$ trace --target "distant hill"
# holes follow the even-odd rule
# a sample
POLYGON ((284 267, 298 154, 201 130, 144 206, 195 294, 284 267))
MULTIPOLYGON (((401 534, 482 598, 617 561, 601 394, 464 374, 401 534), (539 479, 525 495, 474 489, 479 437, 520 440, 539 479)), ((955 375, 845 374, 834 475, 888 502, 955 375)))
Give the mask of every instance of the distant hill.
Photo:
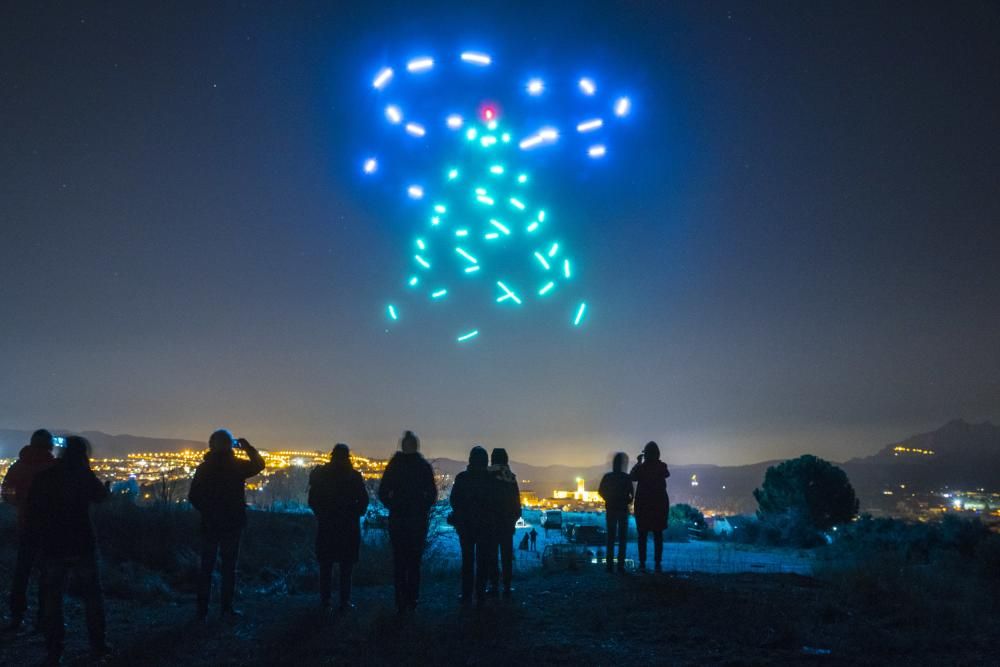
MULTIPOLYGON (((119 435, 111 435, 101 432, 79 432, 90 441, 96 455, 105 458, 119 458, 131 453, 158 451, 178 451, 186 449, 205 449, 207 444, 202 442, 174 439, 144 437, 125 434, 119 435)), ((9 458, 16 457, 21 448, 29 442, 32 431, 0 429, 0 458, 9 458)), ((52 434, 61 435, 76 432, 66 429, 54 429, 52 434)))
POLYGON ((1000 489, 1000 428, 989 422, 974 424, 961 420, 952 420, 937 430, 912 436, 899 442, 887 445, 871 456, 849 460, 843 466, 856 488, 881 493, 881 489, 896 489, 903 483, 910 490, 927 491, 948 487, 959 489, 1000 489))

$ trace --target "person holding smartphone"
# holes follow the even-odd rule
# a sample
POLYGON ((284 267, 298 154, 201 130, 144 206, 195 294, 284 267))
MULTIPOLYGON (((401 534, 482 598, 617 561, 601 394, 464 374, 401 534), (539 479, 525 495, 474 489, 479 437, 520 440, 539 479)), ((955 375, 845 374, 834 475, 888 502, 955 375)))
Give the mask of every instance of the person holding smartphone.
POLYGON ((223 616, 241 616, 233 607, 239 542, 246 520, 245 480, 258 474, 266 467, 263 457, 245 438, 235 440, 228 430, 222 429, 214 432, 209 439, 209 450, 196 470, 189 493, 189 501, 201 515, 202 549, 197 601, 197 616, 200 621, 207 618, 212 576, 217 558, 221 558, 221 611, 223 616), (247 454, 249 461, 235 457, 234 448, 239 448, 247 454))
POLYGON ((660 451, 657 443, 650 441, 645 446, 630 474, 631 480, 637 483, 635 493, 634 512, 638 535, 639 571, 645 571, 646 567, 648 535, 652 534, 654 545, 654 559, 655 569, 658 573, 662 569, 663 531, 667 528, 669 504, 666 481, 670 474, 668 467, 660 458, 660 451))
MULTIPOLYGON (((29 531, 27 527, 28 521, 27 500, 30 489, 36 476, 53 466, 56 461, 53 455, 53 447, 56 440, 48 430, 40 429, 31 434, 30 444, 21 449, 18 459, 9 469, 2 483, 2 497, 4 502, 14 505, 17 511, 17 553, 9 599, 11 619, 6 631, 15 632, 20 629, 27 611, 28 601, 27 593, 32 570, 39 566, 39 542, 36 531, 29 531)), ((43 612, 40 605, 38 612, 38 626, 42 624, 43 612)), ((45 598, 40 592, 39 597, 41 603, 45 598)))

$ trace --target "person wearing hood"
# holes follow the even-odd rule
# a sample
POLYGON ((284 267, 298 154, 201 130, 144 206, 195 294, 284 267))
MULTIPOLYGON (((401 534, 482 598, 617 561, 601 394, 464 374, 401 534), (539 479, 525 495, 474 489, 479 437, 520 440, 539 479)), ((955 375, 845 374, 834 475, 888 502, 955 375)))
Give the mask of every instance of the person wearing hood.
POLYGON ((396 452, 387 465, 379 485, 378 497, 389 513, 389 533, 393 552, 395 593, 397 609, 401 614, 415 609, 419 600, 420 570, 429 524, 429 512, 438 498, 432 467, 419 452, 419 440, 413 432, 407 430, 401 439, 400 451, 396 452))
POLYGON ((65 629, 63 614, 63 600, 69 578, 72 573, 79 594, 83 600, 92 656, 98 660, 111 652, 105 641, 105 614, 98 569, 96 540, 90 516, 90 505, 105 500, 108 494, 105 486, 91 470, 89 458, 90 443, 84 438, 70 435, 66 442, 61 458, 51 467, 37 475, 31 486, 27 500, 29 530, 37 535, 43 567, 43 620, 42 627, 46 642, 49 664, 59 664, 64 647, 65 629))
POLYGON ((477 603, 482 604, 485 598, 487 579, 491 574, 490 558, 495 568, 497 548, 495 537, 497 482, 488 468, 489 460, 486 450, 478 444, 470 451, 467 468, 456 476, 450 496, 450 502, 453 512, 451 519, 459 538, 462 558, 461 573, 461 599, 465 604, 472 600, 474 590, 477 603))
POLYGON ((494 593, 499 592, 500 576, 502 570, 503 593, 508 598, 512 592, 513 542, 517 521, 521 516, 521 507, 519 489, 516 477, 510 469, 508 455, 504 448, 493 448, 489 469, 494 481, 494 543, 489 557, 491 586, 494 593), (499 551, 500 567, 496 566, 499 551))
MULTIPOLYGON (((53 466, 55 462, 52 452, 54 444, 51 432, 40 428, 32 434, 29 444, 21 449, 17 460, 9 469, 2 483, 2 500, 15 506, 17 514, 17 555, 11 583, 9 602, 11 620, 7 631, 15 631, 20 628, 27 610, 27 593, 32 568, 39 566, 39 547, 37 535, 27 529, 28 509, 27 499, 33 482, 37 475, 53 466)), ((42 619, 41 604, 38 611, 39 627, 42 619)), ((39 603, 44 596, 39 590, 39 603)))
POLYGON ((331 595, 333 563, 339 563, 340 601, 340 610, 348 610, 351 606, 351 576, 354 564, 358 561, 361 538, 360 520, 369 505, 369 498, 362 475, 352 467, 349 447, 345 444, 337 444, 332 451, 330 462, 314 469, 310 475, 308 502, 317 519, 316 554, 320 569, 320 599, 323 608, 329 608, 331 595))
POLYGON ((639 571, 645 571, 647 551, 647 537, 652 533, 654 545, 654 562, 657 573, 662 570, 663 532, 667 527, 669 506, 666 481, 670 474, 668 467, 660 458, 660 451, 657 443, 650 441, 645 446, 630 474, 630 478, 636 482, 635 503, 634 509, 638 535, 639 571))
POLYGON ((258 451, 245 439, 235 440, 228 430, 219 429, 210 436, 208 451, 197 468, 189 491, 189 501, 201 515, 202 548, 197 600, 197 615, 201 621, 207 617, 210 597, 212 574, 218 557, 221 561, 221 610, 223 615, 236 616, 241 615, 233 609, 237 561, 241 534, 246 522, 245 480, 258 474, 265 468, 265 461, 258 451), (234 446, 244 451, 249 460, 238 459, 234 452, 234 446))
POLYGON ((614 569, 614 551, 616 540, 618 544, 617 566, 619 571, 624 573, 629 519, 629 506, 634 497, 633 484, 629 474, 625 472, 628 462, 628 456, 623 452, 617 452, 613 458, 612 471, 604 475, 599 486, 599 495, 605 500, 607 537, 606 568, 609 573, 614 569))

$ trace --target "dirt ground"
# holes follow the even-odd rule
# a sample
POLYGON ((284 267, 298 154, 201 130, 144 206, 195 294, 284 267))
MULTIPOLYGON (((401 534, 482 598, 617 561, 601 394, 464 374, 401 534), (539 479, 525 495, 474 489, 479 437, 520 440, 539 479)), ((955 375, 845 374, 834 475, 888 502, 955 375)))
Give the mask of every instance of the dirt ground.
MULTIPOLYGON (((834 588, 815 579, 792 574, 607 574, 599 566, 577 571, 535 572, 519 579, 512 600, 490 600, 484 608, 462 608, 456 600, 457 582, 439 577, 425 583, 420 608, 413 614, 399 618, 393 608, 391 586, 359 587, 355 594, 356 610, 342 614, 321 614, 314 596, 243 594, 239 604, 246 617, 232 623, 213 616, 203 626, 193 621, 193 601, 184 598, 148 603, 108 599, 109 637, 116 654, 103 665, 371 665, 394 664, 475 665, 608 665, 625 662, 635 665, 900 664, 995 664, 996 618, 958 634, 951 632, 937 636, 911 627, 903 607, 871 617, 845 606, 834 588)), ((26 631, 14 637, 3 636, 0 665, 31 665, 45 657, 41 637, 26 631)), ((69 601, 67 664, 88 664, 82 612, 77 601, 69 601)))

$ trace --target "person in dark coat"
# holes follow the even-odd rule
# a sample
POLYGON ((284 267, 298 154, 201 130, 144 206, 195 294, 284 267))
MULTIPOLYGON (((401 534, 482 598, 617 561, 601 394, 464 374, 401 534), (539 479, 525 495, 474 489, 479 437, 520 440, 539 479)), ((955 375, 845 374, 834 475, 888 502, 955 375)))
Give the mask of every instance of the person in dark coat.
POLYGON ((638 534, 639 569, 644 571, 646 566, 647 546, 647 537, 652 533, 654 545, 654 559, 656 571, 662 571, 663 531, 667 528, 669 505, 669 500, 665 481, 670 475, 667 465, 660 460, 660 450, 655 442, 650 441, 645 446, 630 474, 631 479, 636 482, 634 510, 638 534))
POLYGON ((389 512, 389 532, 393 550, 395 591, 397 610, 401 613, 415 609, 419 600, 420 569, 427 536, 430 511, 437 499, 437 491, 431 466, 419 452, 419 441, 416 435, 410 431, 406 431, 401 441, 401 450, 394 455, 387 465, 380 483, 378 494, 379 499, 389 512))
POLYGON ((537 551, 537 542, 538 532, 533 526, 529 534, 530 540, 530 545, 531 551, 537 551))
POLYGON ((44 581, 42 588, 45 598, 43 628, 50 664, 58 664, 64 649, 65 629, 63 614, 63 601, 69 575, 73 574, 85 606, 87 628, 93 658, 100 658, 111 652, 105 641, 105 622, 104 605, 98 571, 96 541, 90 515, 90 505, 104 500, 107 496, 106 488, 90 469, 89 442, 83 437, 71 436, 66 438, 66 444, 61 457, 53 466, 37 475, 30 489, 28 499, 28 530, 33 531, 39 541, 44 581))
POLYGON ((495 517, 494 522, 494 539, 495 545, 490 555, 490 576, 493 593, 499 592, 500 574, 502 570, 503 590, 504 596, 511 596, 512 590, 513 542, 517 521, 521 516, 521 508, 519 490, 516 477, 510 469, 508 455, 504 448, 493 448, 489 470, 494 480, 495 493, 494 506, 495 517), (497 567, 497 557, 499 551, 500 568, 497 567))
POLYGON ((317 519, 316 552, 320 570, 320 593, 321 605, 325 608, 330 605, 333 564, 339 563, 340 609, 345 610, 351 607, 351 575, 354 564, 358 561, 361 536, 359 521, 367 509, 369 502, 369 497, 361 474, 352 467, 349 447, 345 444, 337 444, 333 449, 329 463, 315 468, 310 475, 308 502, 317 519))
POLYGON ((613 470, 603 476, 599 486, 599 494, 605 500, 607 537, 606 568, 608 572, 613 572, 615 543, 618 542, 618 551, 617 564, 619 572, 624 572, 629 520, 629 506, 634 497, 633 484, 629 474, 625 472, 628 462, 628 456, 622 451, 613 456, 613 470))
POLYGON ((266 467, 263 457, 246 439, 235 440, 228 430, 221 429, 214 432, 209 439, 209 450, 196 470, 190 489, 189 498, 191 505, 201 513, 202 549, 197 601, 197 616, 203 621, 207 616, 210 597, 212 574, 218 557, 221 561, 221 610, 223 615, 240 616, 233 608, 239 543, 246 519, 245 480, 258 474, 266 467), (234 446, 244 451, 249 460, 238 459, 234 452, 234 446))
MULTIPOLYGON (((2 483, 2 500, 15 506, 17 511, 17 552, 15 566, 12 577, 9 601, 11 620, 7 631, 18 631, 27 611, 27 592, 32 569, 40 566, 38 538, 35 532, 27 530, 28 505, 27 501, 32 483, 37 475, 53 466, 55 462, 52 452, 54 444, 51 432, 40 428, 31 435, 30 444, 21 449, 18 459, 11 465, 2 483)), ((38 612, 39 628, 43 618, 43 612, 40 604, 38 612)), ((39 602, 43 602, 44 596, 39 589, 39 602)))
POLYGON ((481 604, 485 599, 487 579, 491 573, 490 560, 496 566, 497 548, 495 537, 497 482, 488 469, 489 460, 485 449, 480 446, 476 446, 470 451, 467 468, 456 476, 450 496, 450 503, 453 511, 452 522, 459 537, 462 558, 461 575, 461 598, 464 604, 472 600, 474 591, 477 602, 481 604))

